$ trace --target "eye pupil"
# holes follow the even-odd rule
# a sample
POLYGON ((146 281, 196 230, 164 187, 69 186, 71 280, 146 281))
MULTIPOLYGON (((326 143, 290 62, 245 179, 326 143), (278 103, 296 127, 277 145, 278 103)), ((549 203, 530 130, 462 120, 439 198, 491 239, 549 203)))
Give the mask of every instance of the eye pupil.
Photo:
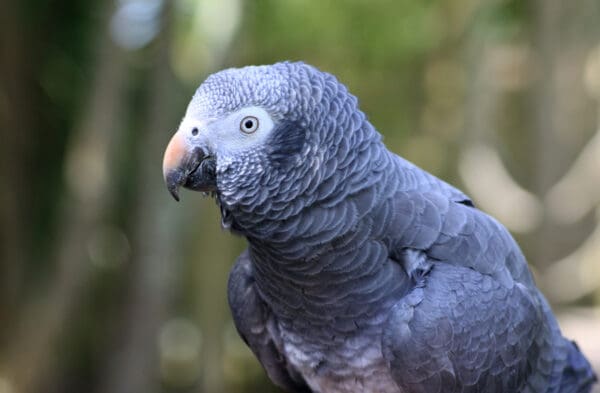
POLYGON ((241 131, 248 134, 251 133, 255 132, 258 128, 259 124, 258 118, 257 118, 253 116, 248 116, 241 120, 240 127, 241 131))
POLYGON ((198 128, 194 127, 191 132, 193 136, 196 136, 197 135, 199 131, 198 128))

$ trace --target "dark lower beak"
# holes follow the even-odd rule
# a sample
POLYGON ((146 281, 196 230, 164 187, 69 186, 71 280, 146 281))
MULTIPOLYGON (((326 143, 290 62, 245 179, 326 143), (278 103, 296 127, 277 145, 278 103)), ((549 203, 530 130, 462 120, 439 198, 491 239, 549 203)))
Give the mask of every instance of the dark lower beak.
POLYGON ((211 157, 201 148, 197 147, 190 150, 186 148, 180 136, 176 133, 171 140, 165 152, 163 163, 163 175, 168 189, 175 200, 179 201, 179 190, 182 186, 189 189, 207 192, 216 190, 216 161, 211 157))
POLYGON ((177 169, 169 171, 165 177, 165 181, 167 186, 167 188, 170 193, 176 201, 180 201, 179 193, 179 189, 185 182, 186 175, 183 170, 177 168, 177 169))

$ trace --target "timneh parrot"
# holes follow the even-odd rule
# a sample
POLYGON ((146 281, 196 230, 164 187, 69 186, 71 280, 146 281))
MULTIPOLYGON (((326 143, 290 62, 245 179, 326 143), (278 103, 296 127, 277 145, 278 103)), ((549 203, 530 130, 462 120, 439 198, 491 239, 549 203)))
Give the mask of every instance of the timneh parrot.
POLYGON ((223 227, 247 238, 249 247, 238 258, 229 276, 228 297, 236 329, 261 363, 272 382, 289 392, 341 393, 492 392, 589 392, 597 377, 575 343, 563 337, 546 299, 537 289, 522 252, 505 227, 477 208, 464 193, 389 151, 353 96, 335 77, 302 62, 276 64, 223 70, 208 77, 196 92, 179 127, 165 151, 162 171, 169 191, 178 200, 180 187, 213 194, 221 211, 223 227))

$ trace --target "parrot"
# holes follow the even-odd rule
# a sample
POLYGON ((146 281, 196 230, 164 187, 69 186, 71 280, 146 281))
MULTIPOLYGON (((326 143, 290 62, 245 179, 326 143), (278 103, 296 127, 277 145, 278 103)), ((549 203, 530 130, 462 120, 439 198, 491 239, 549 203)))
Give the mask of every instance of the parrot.
POLYGON ((477 207, 466 194, 387 149, 382 137, 358 106, 358 99, 333 75, 303 62, 283 61, 274 64, 225 69, 208 76, 193 95, 184 116, 166 148, 162 168, 167 189, 178 201, 181 187, 213 196, 220 211, 222 228, 247 239, 248 248, 239 256, 229 274, 227 295, 235 327, 275 385, 288 392, 341 393, 447 393, 457 392, 589 393, 597 377, 576 343, 563 337, 553 312, 535 283, 522 251, 504 226, 477 207))

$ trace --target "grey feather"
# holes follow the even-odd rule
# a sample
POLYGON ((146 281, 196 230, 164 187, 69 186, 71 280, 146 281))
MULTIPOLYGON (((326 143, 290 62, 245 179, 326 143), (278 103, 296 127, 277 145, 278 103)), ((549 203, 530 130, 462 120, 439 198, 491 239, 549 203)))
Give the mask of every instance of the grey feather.
POLYGON ((335 77, 302 63, 279 63, 275 65, 226 70, 212 75, 201 85, 189 106, 187 116, 199 120, 222 118, 252 105, 265 109, 275 124, 269 139, 259 146, 216 157, 216 195, 225 226, 248 238, 249 246, 232 271, 229 286, 229 298, 236 326, 275 384, 291 391, 335 392, 588 392, 596 376, 575 345, 563 338, 546 300, 537 289, 519 247, 501 224, 473 206, 464 193, 388 151, 378 134, 358 107, 358 101, 335 77))
POLYGON ((252 276, 252 266, 247 252, 244 252, 238 259, 230 274, 228 286, 228 297, 236 327, 240 335, 258 358, 273 382, 284 389, 295 393, 310 392, 300 375, 289 367, 281 351, 281 343, 276 340, 278 336, 276 324, 268 308, 257 294, 252 276))

